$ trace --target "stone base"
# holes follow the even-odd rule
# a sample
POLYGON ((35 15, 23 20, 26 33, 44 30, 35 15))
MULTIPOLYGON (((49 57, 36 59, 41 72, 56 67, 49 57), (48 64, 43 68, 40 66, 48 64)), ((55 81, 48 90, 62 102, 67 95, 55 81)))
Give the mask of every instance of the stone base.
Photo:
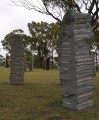
POLYGON ((85 102, 79 103, 75 103, 63 102, 63 107, 65 107, 69 109, 78 110, 82 110, 93 107, 93 100, 90 100, 85 102))
POLYGON ((19 82, 21 83, 15 82, 17 83, 13 82, 10 82, 7 84, 12 85, 23 85, 25 83, 23 82, 19 82))

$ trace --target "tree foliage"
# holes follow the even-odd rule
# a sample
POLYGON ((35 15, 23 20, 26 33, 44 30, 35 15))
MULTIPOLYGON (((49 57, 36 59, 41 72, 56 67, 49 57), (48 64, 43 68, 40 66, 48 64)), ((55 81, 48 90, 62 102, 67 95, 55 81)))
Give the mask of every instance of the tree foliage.
POLYGON ((55 51, 57 42, 59 31, 59 25, 58 25, 54 23, 49 24, 45 22, 38 23, 34 22, 30 23, 28 23, 28 27, 31 35, 32 37, 30 44, 31 44, 31 48, 38 56, 39 61, 40 65, 39 65, 41 68, 44 57, 51 56, 52 49, 54 49, 55 51))
POLYGON ((27 45, 28 47, 30 37, 23 33, 25 32, 21 29, 17 29, 15 30, 14 30, 6 35, 5 37, 1 42, 3 46, 3 48, 9 52, 10 53, 11 46, 10 48, 9 42, 13 34, 17 34, 21 36, 23 40, 25 48, 27 48, 27 45))
POLYGON ((0 65, 3 65, 4 67, 5 62, 5 58, 0 54, 0 65))
POLYGON ((52 56, 53 59, 53 51, 57 50, 56 49, 56 46, 59 32, 59 28, 60 26, 58 24, 54 23, 49 24, 45 22, 38 23, 34 22, 31 23, 28 23, 28 28, 30 32, 31 36, 26 36, 28 35, 24 34, 24 31, 20 29, 16 30, 14 30, 6 35, 4 39, 4 40, 1 41, 2 44, 4 49, 6 49, 10 54, 10 49, 11 49, 9 44, 9 40, 10 40, 13 34, 17 34, 21 36, 23 40, 25 52, 26 62, 30 63, 29 62, 33 54, 35 54, 36 62, 40 65, 37 67, 41 67, 42 65, 42 64, 44 57, 51 56, 52 56))

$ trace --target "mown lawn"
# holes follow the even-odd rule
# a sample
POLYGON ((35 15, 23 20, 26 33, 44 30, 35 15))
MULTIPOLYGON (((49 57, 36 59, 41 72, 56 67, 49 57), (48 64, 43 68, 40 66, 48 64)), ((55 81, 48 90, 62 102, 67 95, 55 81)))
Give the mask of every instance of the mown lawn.
MULTIPOLYGON (((91 109, 80 111, 72 111, 62 107, 61 105, 62 103, 61 91, 61 87, 59 83, 59 74, 58 70, 49 70, 51 71, 37 70, 37 69, 32 72, 26 72, 25 75, 25 83, 24 85, 14 86, 2 84, 0 84, 0 120, 99 120, 99 78, 99 74, 97 74, 97 76, 94 81, 95 82, 94 93, 94 103, 95 107, 91 109)), ((0 69, 0 83, 9 81, 9 69, 1 68, 0 69)))

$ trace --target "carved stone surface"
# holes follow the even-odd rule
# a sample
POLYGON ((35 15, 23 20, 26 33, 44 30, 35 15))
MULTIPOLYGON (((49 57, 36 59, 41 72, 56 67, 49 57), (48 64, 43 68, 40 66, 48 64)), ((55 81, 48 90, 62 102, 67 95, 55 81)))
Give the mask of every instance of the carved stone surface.
POLYGON ((93 105, 93 98, 92 100, 93 94, 93 62, 91 56, 89 55, 89 51, 91 43, 92 43, 93 33, 91 28, 90 21, 91 16, 88 14, 83 14, 74 12, 70 10, 68 10, 63 19, 62 24, 59 42, 58 48, 59 60, 60 79, 62 87, 63 105, 65 107, 73 109, 78 110, 84 109, 93 105))
POLYGON ((10 80, 9 84, 15 85, 19 84, 23 84, 24 80, 24 64, 25 66, 24 57, 24 47, 22 39, 19 35, 12 35, 10 42, 11 50, 11 64, 10 68, 11 66, 10 76, 10 80))

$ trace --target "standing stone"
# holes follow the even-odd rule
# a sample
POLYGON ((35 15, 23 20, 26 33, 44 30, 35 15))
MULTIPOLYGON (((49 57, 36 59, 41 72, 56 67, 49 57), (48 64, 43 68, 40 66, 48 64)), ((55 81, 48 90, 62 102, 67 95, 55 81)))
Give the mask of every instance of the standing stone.
POLYGON ((29 59, 29 71, 33 71, 33 56, 31 55, 29 59))
POLYGON ((10 80, 9 84, 15 85, 19 84, 23 84, 24 80, 24 64, 25 66, 24 57, 24 47, 22 39, 19 35, 12 35, 10 42, 11 50, 11 64, 10 68, 11 66, 10 76, 10 80))
POLYGON ((63 19, 62 24, 61 30, 59 43, 58 47, 59 61, 60 79, 62 87, 63 106, 69 108, 77 110, 79 110, 87 108, 93 105, 93 98, 92 100, 93 94, 93 62, 91 57, 89 54, 90 46, 92 42, 93 34, 90 23, 91 16, 88 14, 83 14, 74 12, 70 10, 68 10, 63 19))
POLYGON ((10 55, 6 54, 5 64, 5 68, 9 68, 9 56, 10 55))

